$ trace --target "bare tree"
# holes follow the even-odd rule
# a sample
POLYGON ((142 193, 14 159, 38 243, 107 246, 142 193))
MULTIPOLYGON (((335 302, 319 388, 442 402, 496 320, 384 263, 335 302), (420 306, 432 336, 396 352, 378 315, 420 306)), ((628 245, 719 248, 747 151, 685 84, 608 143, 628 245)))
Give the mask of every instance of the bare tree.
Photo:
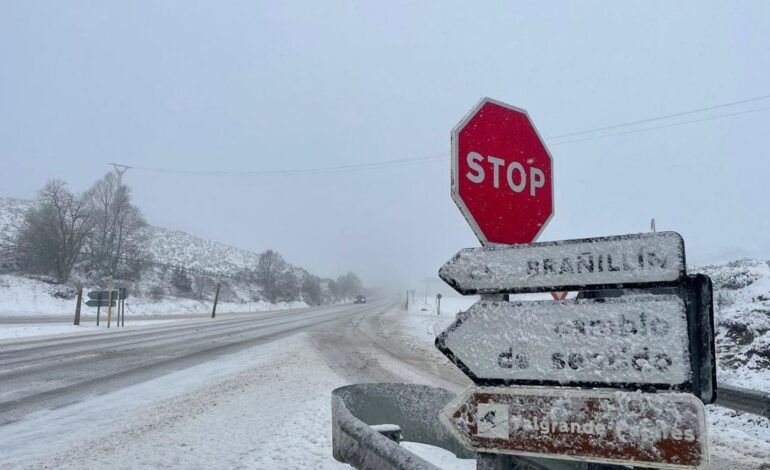
POLYGON ((318 277, 308 274, 306 274, 302 283, 302 290, 303 300, 307 302, 310 305, 321 305, 323 302, 323 293, 320 280, 318 277))
POLYGON ((276 285, 276 300, 279 300, 288 302, 300 299, 301 291, 301 284, 299 278, 292 269, 285 269, 280 273, 279 273, 276 285))
POLYGON ((281 293, 281 279, 282 275, 286 269, 286 264, 281 255, 273 250, 268 250, 260 255, 256 269, 256 275, 257 281, 263 288, 263 292, 268 301, 275 303, 281 293))
POLYGON ((337 282, 337 292, 339 299, 350 298, 362 293, 364 288, 361 280, 355 273, 349 272, 346 274, 338 277, 337 282))
POLYGON ((36 206, 26 212, 23 224, 16 238, 16 248, 19 254, 21 268, 28 272, 53 275, 62 284, 68 280, 73 267, 80 257, 84 242, 93 228, 93 216, 84 198, 76 195, 66 189, 66 184, 60 180, 50 180, 39 193, 36 206))
POLYGON ((130 203, 130 189, 125 185, 121 184, 115 174, 110 172, 96 182, 86 194, 95 219, 95 227, 88 241, 88 256, 91 269, 95 269, 100 275, 112 274, 117 272, 121 261, 124 265, 129 259, 141 257, 142 247, 142 229, 146 224, 139 209, 130 203))

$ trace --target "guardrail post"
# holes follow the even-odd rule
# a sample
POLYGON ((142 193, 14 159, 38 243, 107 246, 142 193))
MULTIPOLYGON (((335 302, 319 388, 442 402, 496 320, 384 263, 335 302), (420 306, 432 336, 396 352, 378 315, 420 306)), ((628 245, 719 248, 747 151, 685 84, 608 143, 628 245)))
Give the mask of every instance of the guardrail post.
POLYGON ((479 453, 476 460, 477 461, 476 470, 513 470, 513 465, 512 460, 510 456, 503 455, 479 453))

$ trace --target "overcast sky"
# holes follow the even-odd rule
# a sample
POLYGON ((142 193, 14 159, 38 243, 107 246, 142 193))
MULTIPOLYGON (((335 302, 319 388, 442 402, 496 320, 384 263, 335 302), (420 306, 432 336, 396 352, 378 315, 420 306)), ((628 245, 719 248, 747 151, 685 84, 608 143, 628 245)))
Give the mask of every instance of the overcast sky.
MULTIPOLYGON (((0 8, 0 196, 31 199, 48 178, 62 178, 80 192, 109 170, 108 161, 132 165, 125 178, 148 222, 249 250, 277 249, 291 262, 327 277, 354 270, 369 284, 417 285, 459 249, 479 243, 450 198, 449 131, 481 97, 488 96, 526 109, 545 137, 770 95, 770 2, 511 2, 385 1, 375 2, 135 1, 93 2, 2 1, 0 8), (361 170, 268 176, 196 175, 147 171, 140 168, 209 172, 306 169, 443 155, 447 158, 361 170)), ((676 230, 684 236, 689 260, 701 263, 743 256, 770 258, 770 109, 728 117, 591 140, 546 139, 554 160, 556 214, 540 237, 542 241, 647 231, 654 216, 659 230, 676 230)), ((770 98, 675 119, 604 132, 610 134, 768 107, 770 98)))

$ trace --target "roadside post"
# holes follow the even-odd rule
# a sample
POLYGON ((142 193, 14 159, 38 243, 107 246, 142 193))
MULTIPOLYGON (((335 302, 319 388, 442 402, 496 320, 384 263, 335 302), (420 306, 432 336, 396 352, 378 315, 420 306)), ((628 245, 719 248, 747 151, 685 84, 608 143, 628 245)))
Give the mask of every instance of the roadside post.
POLYGON ((443 294, 439 293, 436 295, 437 305, 437 315, 441 316, 440 315, 441 311, 441 303, 442 295, 443 294))
POLYGON ((111 318, 113 302, 113 296, 112 298, 113 290, 113 277, 114 276, 110 275, 108 283, 108 321, 107 328, 110 328, 111 324, 111 318))
POLYGON ((218 301, 218 299, 220 291, 221 284, 218 283, 217 286, 214 299, 211 317, 212 319, 215 318, 216 314, 216 309, 218 301))
POLYGON ((125 325, 125 299, 128 297, 127 288, 123 287, 118 289, 119 297, 119 311, 121 326, 124 327, 125 325))
POLYGON ((536 457, 628 466, 675 469, 703 469, 709 464, 704 405, 716 399, 712 285, 707 275, 687 273, 683 238, 674 231, 533 243, 553 215, 552 158, 525 111, 485 97, 452 131, 452 197, 483 246, 461 250, 440 269, 439 276, 462 295, 481 295, 481 299, 436 338, 435 346, 475 383, 442 409, 439 420, 467 449, 478 452, 477 469, 512 469, 512 456, 536 457), (508 294, 550 293, 556 301, 509 300, 508 294), (566 301, 568 291, 590 291, 590 295, 566 301))
POLYGON ((80 324, 81 310, 83 288, 79 286, 77 296, 75 315, 74 320, 74 325, 77 325, 76 326, 80 324))

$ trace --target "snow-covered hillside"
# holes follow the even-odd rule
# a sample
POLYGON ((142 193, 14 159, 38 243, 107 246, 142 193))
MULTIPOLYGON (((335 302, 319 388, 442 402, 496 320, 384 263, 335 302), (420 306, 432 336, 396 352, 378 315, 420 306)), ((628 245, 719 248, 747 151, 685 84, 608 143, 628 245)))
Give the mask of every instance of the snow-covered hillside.
MULTIPOLYGON (((156 263, 183 267, 193 270, 200 270, 218 274, 231 275, 247 268, 253 268, 258 260, 259 254, 196 237, 184 232, 153 226, 149 226, 143 230, 147 236, 147 242, 144 246, 147 252, 148 258, 156 263)), ((33 201, 0 197, 0 248, 7 246, 9 242, 15 235, 23 220, 25 211, 34 205, 33 201)))
POLYGON ((151 226, 145 229, 148 236, 148 242, 145 247, 152 259, 161 263, 221 274, 231 275, 247 268, 254 268, 259 258, 260 254, 235 248, 219 243, 199 238, 183 232, 151 226))
MULTIPOLYGON (((128 288, 131 295, 128 308, 142 314, 183 313, 198 313, 210 310, 217 283, 222 283, 220 298, 224 311, 242 311, 305 306, 303 302, 282 302, 271 304, 266 302, 259 285, 244 277, 244 271, 257 265, 259 254, 196 237, 183 232, 148 225, 144 230, 146 236, 141 275, 135 279, 116 279, 117 285, 128 288), (180 288, 179 276, 185 278, 180 282, 186 286, 180 288)), ((0 256, 0 272, 7 271, 0 278, 0 314, 72 314, 76 283, 88 288, 106 288, 106 280, 90 280, 76 270, 69 285, 55 285, 40 279, 31 279, 8 272, 10 264, 4 264, 4 257, 0 256)), ((34 202, 9 198, 0 198, 0 254, 7 249, 23 221, 25 211, 33 206, 34 202)), ((288 264, 287 268, 300 280, 309 274, 301 268, 288 264)), ((321 288, 325 296, 328 292, 328 280, 321 279, 321 288)))
POLYGON ((770 262, 757 260, 739 260, 723 265, 701 267, 692 271, 708 274, 714 282, 716 338, 719 366, 719 381, 761 390, 770 390, 770 262))
POLYGON ((23 219, 25 211, 34 205, 32 201, 21 200, 8 198, 0 198, 0 249, 8 245, 8 242, 12 239, 19 227, 23 219))

